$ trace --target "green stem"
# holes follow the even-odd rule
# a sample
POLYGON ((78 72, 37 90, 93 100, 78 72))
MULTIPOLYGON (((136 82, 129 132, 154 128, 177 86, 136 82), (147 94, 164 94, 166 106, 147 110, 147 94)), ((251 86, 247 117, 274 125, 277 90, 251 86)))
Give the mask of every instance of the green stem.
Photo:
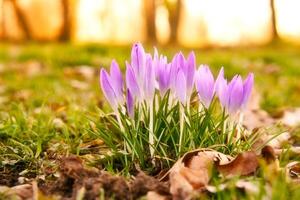
POLYGON ((149 146, 151 158, 155 157, 154 156, 154 130, 153 115, 153 104, 150 103, 150 113, 149 128, 149 146))
POLYGON ((124 134, 125 130, 121 120, 120 115, 118 111, 115 112, 117 119, 118 123, 122 133, 124 134))
POLYGON ((242 112, 240 112, 239 115, 239 117, 237 125, 237 140, 239 140, 241 136, 242 125, 244 117, 244 113, 242 112))
POLYGON ((179 145, 179 153, 181 153, 182 149, 183 132, 184 128, 184 111, 183 106, 181 103, 179 106, 180 123, 180 130, 179 145))

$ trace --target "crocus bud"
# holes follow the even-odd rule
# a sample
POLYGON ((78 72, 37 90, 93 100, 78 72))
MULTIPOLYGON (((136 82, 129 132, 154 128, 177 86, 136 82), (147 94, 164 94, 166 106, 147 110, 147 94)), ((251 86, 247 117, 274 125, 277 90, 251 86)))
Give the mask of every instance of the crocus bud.
POLYGON ((185 71, 186 76, 187 86, 187 95, 190 97, 193 91, 194 82, 196 67, 196 61, 194 52, 191 52, 188 56, 186 61, 185 63, 186 73, 185 71))
POLYGON ((144 81, 144 88, 145 100, 148 101, 152 101, 154 97, 155 89, 155 73, 152 59, 150 55, 146 57, 146 69, 145 71, 146 73, 144 81))
POLYGON ((243 110, 246 106, 248 102, 249 98, 250 97, 254 82, 254 74, 252 73, 250 73, 245 80, 243 84, 243 95, 242 108, 243 110))
POLYGON ((141 92, 133 69, 129 63, 126 63, 126 85, 128 89, 134 97, 140 100, 141 100, 141 92))
POLYGON ((104 95, 107 100, 110 104, 113 110, 116 111, 118 107, 117 97, 116 95, 113 87, 111 81, 109 74, 102 68, 100 72, 100 85, 104 95))
POLYGON ((241 76, 237 75, 233 77, 233 78, 229 84, 228 87, 228 91, 229 97, 227 106, 229 114, 235 114, 241 107, 243 100, 243 82, 241 76))
POLYGON ((118 64, 114 59, 111 64, 110 73, 111 82, 115 92, 117 99, 119 103, 123 103, 124 100, 123 95, 123 80, 121 71, 118 64))
POLYGON ((127 110, 127 114, 128 112, 129 117, 133 119, 134 117, 134 99, 129 89, 127 89, 126 104, 127 110))
POLYGON ((140 84, 144 81, 145 71, 146 55, 143 46, 140 44, 142 43, 137 43, 133 45, 131 53, 131 65, 133 69, 135 75, 138 83, 140 84))
POLYGON ((182 104, 186 104, 187 97, 186 94, 187 91, 185 90, 187 89, 186 86, 186 79, 184 74, 182 70, 179 70, 179 71, 176 78, 176 86, 175 93, 177 97, 182 104))
POLYGON ((206 108, 208 108, 210 105, 214 95, 214 91, 215 85, 214 78, 208 66, 206 65, 201 65, 199 69, 196 73, 196 89, 197 89, 200 101, 203 103, 206 108))

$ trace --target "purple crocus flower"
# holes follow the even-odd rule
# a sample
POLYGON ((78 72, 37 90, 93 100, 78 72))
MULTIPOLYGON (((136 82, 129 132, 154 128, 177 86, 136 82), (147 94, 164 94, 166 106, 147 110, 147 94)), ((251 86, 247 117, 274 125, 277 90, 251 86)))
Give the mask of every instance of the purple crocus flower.
POLYGON ((193 90, 194 82, 195 67, 196 63, 195 60, 195 56, 193 52, 190 53, 187 60, 186 61, 182 53, 181 52, 177 54, 176 54, 173 59, 171 65, 170 73, 171 79, 171 88, 177 95, 178 93, 178 89, 177 85, 179 85, 178 80, 184 81, 182 76, 184 76, 185 83, 179 83, 183 85, 179 86, 182 88, 184 84, 185 87, 184 92, 186 101, 187 100, 189 100, 193 90), (181 77, 178 78, 179 73, 181 77))
POLYGON ((155 70, 154 68, 152 59, 150 55, 147 55, 146 58, 146 66, 145 73, 146 73, 144 81, 144 97, 146 101, 149 101, 153 100, 154 95, 155 91, 155 70))
POLYGON ((221 70, 217 79, 216 84, 216 91, 218 95, 221 104, 228 112, 228 113, 232 114, 236 113, 239 109, 244 109, 248 101, 253 85, 254 80, 254 76, 251 72, 243 83, 241 76, 237 75, 233 77, 233 78, 228 85, 227 82, 224 78, 224 73, 222 69, 221 70))
POLYGON ((142 45, 140 44, 142 43, 135 43, 132 48, 131 55, 131 65, 133 69, 135 75, 138 83, 140 85, 143 83, 145 74, 146 56, 146 54, 142 45))
POLYGON ((200 100, 204 105, 207 109, 209 107, 213 98, 215 90, 215 83, 214 78, 208 66, 206 65, 200 65, 200 67, 195 76, 196 82, 196 89, 197 89, 200 100))
POLYGON ((175 93, 177 97, 182 104, 185 104, 187 99, 187 95, 186 94, 187 90, 186 83, 186 78, 182 70, 179 70, 179 71, 176 77, 176 85, 175 89, 176 87, 175 93))
POLYGON ((228 93, 228 86, 227 81, 224 77, 224 71, 223 67, 222 67, 216 80, 215 85, 215 90, 219 98, 220 103, 223 108, 226 108, 228 103, 229 94, 228 93))
POLYGON ((161 55, 159 58, 158 53, 156 49, 155 50, 153 61, 153 65, 155 69, 155 75, 157 80, 159 92, 160 92, 161 96, 164 96, 166 92, 170 89, 170 83, 171 79, 170 75, 171 69, 171 64, 167 63, 167 57, 161 55))
POLYGON ((139 87, 137 79, 132 66, 126 62, 126 85, 131 94, 132 95, 139 100, 141 100, 141 94, 140 87, 139 87))
POLYGON ((117 63, 113 60, 111 64, 110 72, 110 76, 103 67, 100 72, 100 85, 104 94, 105 98, 107 99, 111 106, 114 110, 117 110, 119 104, 123 103, 123 83, 122 74, 117 63))
POLYGON ((189 97, 192 93, 194 84, 194 80, 196 69, 196 61, 194 52, 191 52, 188 56, 184 66, 184 68, 187 84, 187 94, 189 97))
POLYGON ((133 120, 134 116, 134 100, 132 95, 129 89, 127 89, 127 93, 126 100, 127 111, 130 118, 131 117, 133 120))
POLYGON ((228 94, 229 98, 228 99, 227 108, 229 113, 232 114, 236 113, 241 107, 243 100, 243 83, 242 79, 240 75, 235 75, 237 76, 234 76, 230 83, 228 85, 228 94))
POLYGON ((252 91, 253 86, 254 82, 254 74, 252 73, 250 73, 245 80, 243 84, 243 97, 242 108, 243 110, 246 106, 252 91))

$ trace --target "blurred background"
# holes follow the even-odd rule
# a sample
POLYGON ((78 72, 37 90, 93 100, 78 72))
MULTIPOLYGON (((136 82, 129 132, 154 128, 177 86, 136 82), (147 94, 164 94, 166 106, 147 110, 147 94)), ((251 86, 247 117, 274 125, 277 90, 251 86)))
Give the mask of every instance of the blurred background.
POLYGON ((17 42, 29 40, 38 41, 70 41, 76 43, 122 44, 130 44, 134 41, 147 41, 164 45, 175 43, 187 47, 235 46, 254 45, 264 45, 277 38, 296 43, 300 43, 300 1, 296 0, 228 0, 224 1, 218 0, 0 0, 0 41, 17 41, 17 42))

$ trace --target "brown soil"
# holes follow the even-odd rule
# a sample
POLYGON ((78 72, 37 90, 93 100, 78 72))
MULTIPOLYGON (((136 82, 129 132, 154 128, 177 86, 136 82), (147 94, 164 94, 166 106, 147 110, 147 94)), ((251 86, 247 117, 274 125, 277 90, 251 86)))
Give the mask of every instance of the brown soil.
MULTIPOLYGON (((56 179, 52 174, 52 180, 47 179, 43 180, 39 179, 30 183, 33 186, 28 189, 32 196, 36 195, 35 192, 46 196, 58 196, 62 199, 68 200, 75 199, 79 192, 83 192, 84 198, 82 199, 99 199, 100 196, 105 196, 105 199, 137 199, 146 195, 150 190, 165 196, 169 196, 169 187, 168 183, 159 182, 156 178, 147 175, 141 172, 131 180, 127 180, 123 177, 111 174, 102 170, 96 169, 95 168, 89 169, 85 167, 82 160, 75 156, 71 156, 62 159, 59 163, 59 175, 56 179), (34 189, 36 181, 38 189, 34 189)), ((16 184, 18 175, 14 174, 7 178, 2 178, 6 175, 2 172, 0 172, 0 185, 5 185, 10 187, 16 184)), ((16 187, 12 187, 17 194, 16 187)))

